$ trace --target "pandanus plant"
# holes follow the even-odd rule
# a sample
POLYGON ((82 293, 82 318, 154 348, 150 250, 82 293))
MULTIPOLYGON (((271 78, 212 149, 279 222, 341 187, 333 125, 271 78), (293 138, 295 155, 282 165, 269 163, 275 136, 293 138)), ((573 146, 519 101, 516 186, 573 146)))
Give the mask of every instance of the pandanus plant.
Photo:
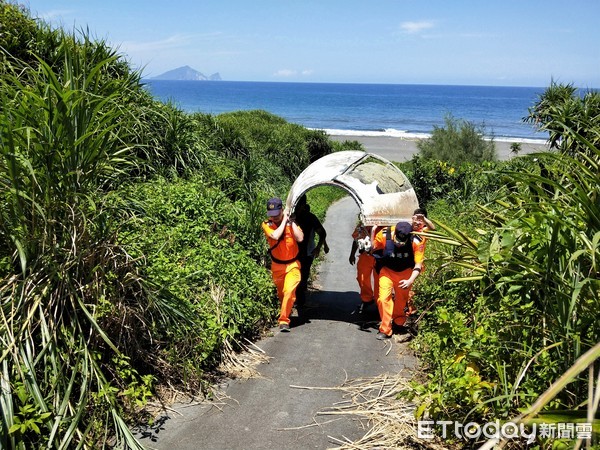
POLYGON ((32 66, 9 58, 0 82, 0 315, 0 448, 50 448, 95 447, 106 441, 117 447, 135 448, 139 446, 123 420, 118 375, 110 363, 111 358, 127 361, 126 351, 138 333, 147 333, 150 326, 185 316, 184 311, 164 300, 141 275, 138 262, 132 259, 118 241, 119 205, 112 204, 107 193, 120 178, 137 164, 135 148, 129 143, 141 141, 133 133, 141 128, 126 101, 139 87, 139 74, 123 70, 122 58, 102 42, 92 42, 85 35, 83 42, 77 42, 74 36, 63 36, 61 45, 53 55, 51 64, 40 58, 32 66))
MULTIPOLYGON (((600 308, 600 147, 600 110, 597 96, 591 94, 581 99, 588 106, 576 108, 585 112, 562 122, 564 108, 541 100, 537 110, 542 129, 552 128, 552 139, 561 151, 529 156, 521 171, 501 171, 498 175, 507 180, 507 189, 493 206, 481 206, 481 211, 491 224, 491 229, 477 237, 441 224, 442 232, 428 234, 433 239, 449 245, 445 257, 448 264, 456 264, 466 272, 454 281, 479 281, 482 295, 474 314, 483 314, 478 320, 487 320, 494 315, 503 317, 496 330, 506 348, 505 354, 511 359, 511 365, 497 365, 498 397, 487 402, 503 400, 509 411, 528 406, 529 402, 519 401, 519 390, 530 376, 535 381, 528 386, 539 394, 544 390, 544 384, 565 379, 564 374, 570 374, 568 387, 554 388, 552 396, 541 397, 536 406, 537 413, 552 400, 554 408, 582 409, 582 417, 593 418, 597 411, 600 388, 593 361, 597 357, 600 334, 598 315, 600 308), (527 312, 527 317, 518 315, 527 312)), ((565 103, 572 109, 577 102, 569 97, 565 103)), ((555 94, 559 88, 553 87, 548 93, 555 94)))

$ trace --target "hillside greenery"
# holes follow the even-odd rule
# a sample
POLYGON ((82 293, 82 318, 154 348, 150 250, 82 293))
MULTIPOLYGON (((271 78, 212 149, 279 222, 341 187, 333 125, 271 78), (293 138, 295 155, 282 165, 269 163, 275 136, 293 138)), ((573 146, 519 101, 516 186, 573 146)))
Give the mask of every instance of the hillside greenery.
POLYGON ((496 160, 495 145, 493 139, 484 139, 485 134, 485 125, 477 126, 472 122, 455 118, 451 115, 447 115, 444 120, 445 126, 434 126, 431 137, 418 141, 417 146, 422 157, 428 160, 436 160, 456 165, 460 165, 466 163, 475 164, 483 162, 496 160))
MULTIPOLYGON (((260 110, 220 115, 188 114, 153 99, 143 86, 140 74, 129 67, 124 56, 85 32, 68 33, 32 19, 24 8, 0 0, 0 197, 3 207, 0 212, 0 386, 0 448, 95 448, 100 441, 117 448, 139 448, 129 429, 148 400, 158 394, 157 388, 166 386, 200 396, 227 351, 239 349, 242 340, 255 338, 274 322, 278 308, 275 290, 266 263, 266 244, 260 230, 266 199, 275 195, 284 197, 294 179, 312 161, 344 145, 331 143, 323 132, 308 130, 260 110)), ((313 203, 324 205, 329 192, 311 193, 313 203)))
MULTIPOLYGON (((426 159, 422 153, 401 166, 413 182, 420 200, 438 224, 438 231, 430 234, 428 267, 420 281, 415 298, 423 315, 420 320, 420 333, 412 344, 425 365, 427 378, 414 383, 405 396, 417 403, 417 417, 422 419, 485 423, 518 417, 524 424, 536 419, 550 424, 588 422, 597 412, 600 387, 597 379, 598 367, 589 363, 600 356, 600 279, 600 102, 600 95, 596 90, 579 94, 573 87, 553 83, 530 110, 526 120, 550 134, 551 152, 514 158, 508 161, 453 165, 445 161, 426 159), (560 380, 561 389, 552 385, 560 380)), ((534 448, 569 447, 575 445, 576 439, 542 439, 536 441, 534 448)), ((458 445, 477 447, 483 442, 472 441, 458 445)), ((600 432, 596 421, 595 432, 600 432)))
MULTIPOLYGON (((145 404, 166 386, 193 395, 202 393, 228 351, 241 349, 243 340, 258 337, 277 317, 277 299, 267 266, 266 245, 260 229, 266 198, 285 195, 294 179, 311 162, 333 151, 360 148, 358 142, 334 143, 323 133, 292 124, 263 110, 217 115, 190 113, 154 100, 121 54, 85 32, 68 33, 31 18, 25 8, 0 0, 0 308, 0 448, 96 448, 99 441, 116 448, 140 448, 130 430, 145 404)), ((507 419, 529 410, 540 397, 546 421, 580 421, 597 411, 588 386, 598 393, 597 375, 579 360, 585 354, 597 357, 599 336, 600 186, 600 97, 596 91, 580 95, 572 86, 553 83, 530 110, 526 120, 549 134, 553 152, 496 161, 492 142, 481 140, 481 129, 451 118, 420 146, 420 154, 400 166, 412 182, 420 202, 439 225, 429 240, 427 268, 416 285, 420 332, 412 344, 426 368, 424 379, 415 379, 405 396, 415 402, 418 418, 479 422, 507 419), (567 372, 568 387, 540 396, 567 372)), ((320 188, 308 193, 312 208, 322 219, 331 199, 340 197, 337 189, 320 188)), ((553 443, 537 442, 538 448, 549 448, 553 443)))

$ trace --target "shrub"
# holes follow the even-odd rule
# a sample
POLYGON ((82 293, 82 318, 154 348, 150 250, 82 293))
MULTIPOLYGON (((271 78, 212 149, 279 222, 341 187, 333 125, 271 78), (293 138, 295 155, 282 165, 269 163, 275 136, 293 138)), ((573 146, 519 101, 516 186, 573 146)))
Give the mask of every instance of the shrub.
POLYGON ((409 162, 398 164, 410 180, 421 206, 427 208, 437 201, 443 200, 448 203, 457 206, 463 211, 467 209, 467 204, 476 202, 489 203, 497 194, 503 185, 503 180, 494 173, 496 169, 503 166, 503 162, 487 161, 479 164, 465 163, 454 165, 442 160, 424 158, 421 154, 416 154, 409 162))
MULTIPOLYGON (((197 312, 196 326, 201 334, 194 339, 181 334, 162 343, 157 352, 176 352, 182 340, 189 341, 195 350, 184 358, 172 358, 169 372, 180 373, 184 364, 193 363, 198 370, 209 369, 220 356, 224 339, 236 340, 242 336, 253 337, 273 318, 276 311, 275 292, 267 268, 257 264, 264 253, 265 242, 262 235, 251 235, 256 230, 260 231, 259 223, 252 219, 251 228, 246 228, 245 204, 235 204, 216 189, 207 187, 201 177, 197 175, 187 180, 167 180, 158 178, 150 182, 132 186, 123 191, 123 196, 132 198, 139 207, 136 220, 121 234, 123 242, 132 256, 146 259, 146 272, 149 279, 166 289, 197 312)), ((160 377, 176 384, 182 382, 172 375, 160 377)))
POLYGON ((39 41, 38 38, 42 31, 37 25, 35 20, 29 17, 27 10, 22 6, 11 3, 4 0, 0 0, 0 22, 2 31, 0 34, 0 65, 3 71, 5 65, 10 61, 21 61, 34 62, 30 52, 35 51, 39 41))
POLYGON ((600 144, 600 134, 598 130, 598 118, 600 114, 600 92, 592 90, 581 94, 572 84, 561 84, 553 82, 539 97, 535 105, 531 107, 525 121, 535 125, 541 130, 549 132, 549 140, 550 148, 557 149, 572 156, 583 155, 593 156, 593 152, 589 152, 590 146, 598 148, 600 144))
MULTIPOLYGON (((119 215, 103 194, 117 183, 118 176, 135 166, 131 132, 137 120, 126 107, 125 98, 138 79, 134 72, 124 77, 110 76, 119 58, 100 43, 97 48, 87 39, 79 47, 73 36, 65 36, 60 49, 61 65, 52 66, 40 59, 34 68, 22 64, 19 74, 4 73, 0 81, 0 198, 4 205, 0 212, 0 256, 8 266, 0 284, 1 320, 0 331, 5 350, 1 355, 2 371, 2 410, 15 412, 2 415, 0 426, 0 447, 15 447, 19 442, 31 447, 88 445, 99 439, 99 423, 111 430, 120 444, 136 447, 135 441, 123 421, 123 407, 118 398, 137 375, 132 371, 125 380, 113 369, 112 356, 122 356, 119 344, 101 325, 105 308, 119 312, 118 322, 140 332, 151 329, 151 315, 159 325, 186 318, 186 308, 161 296, 153 296, 157 289, 140 276, 139 261, 132 260, 116 240, 119 215)), ((146 398, 141 389, 139 400, 146 398)))
POLYGON ((478 163, 486 161, 492 161, 496 159, 495 145, 493 139, 488 141, 484 139, 484 126, 477 127, 471 122, 456 119, 449 115, 445 118, 445 128, 435 126, 430 138, 418 141, 417 146, 422 157, 426 159, 437 159, 455 165, 460 165, 463 163, 478 163))
POLYGON ((312 158, 319 157, 330 151, 327 140, 321 133, 308 130, 298 125, 288 123, 283 119, 263 111, 242 111, 215 116, 198 114, 194 117, 198 124, 197 132, 213 155, 207 162, 207 167, 203 171, 209 180, 221 186, 231 199, 250 201, 260 196, 260 192, 283 197, 291 182, 310 162, 312 158))
MULTIPOLYGON (((514 159, 500 165, 488 175, 499 179, 503 186, 494 205, 479 205, 474 209, 465 204, 463 217, 447 212, 453 223, 451 227, 445 225, 440 215, 450 203, 448 199, 435 200, 430 208, 444 233, 430 233, 430 241, 434 241, 440 267, 450 265, 451 275, 443 275, 444 271, 424 272, 433 280, 422 284, 422 293, 438 301, 427 314, 416 345, 425 361, 429 363, 430 378, 411 393, 422 401, 418 412, 451 419, 488 420, 494 418, 507 418, 530 405, 547 387, 576 365, 579 357, 597 344, 600 337, 597 314, 600 303, 598 273, 600 226, 599 218, 600 152, 594 140, 598 135, 598 115, 592 121, 587 111, 568 115, 570 126, 564 122, 562 103, 564 91, 549 90, 544 102, 556 95, 560 99, 559 106, 550 102, 536 105, 541 126, 556 130, 561 153, 549 153, 514 159), (469 298, 470 310, 460 306, 468 299, 457 295, 457 288, 448 285, 440 293, 436 279, 449 277, 460 280, 477 295, 469 298), (489 389, 477 389, 477 402, 466 392, 456 395, 465 385, 474 381, 473 373, 491 385, 489 389), (484 218, 487 226, 474 230, 472 224, 484 218), (475 365, 467 380, 463 379, 469 364, 475 365)), ((588 387, 593 382, 584 371, 573 378, 573 382, 550 400, 544 399, 545 408, 554 408, 557 420, 587 414, 582 405, 589 404, 588 387)))
POLYGON ((355 141, 346 140, 341 142, 337 141, 332 141, 334 151, 348 151, 346 150, 355 151, 366 151, 363 144, 361 142, 354 140, 355 141))

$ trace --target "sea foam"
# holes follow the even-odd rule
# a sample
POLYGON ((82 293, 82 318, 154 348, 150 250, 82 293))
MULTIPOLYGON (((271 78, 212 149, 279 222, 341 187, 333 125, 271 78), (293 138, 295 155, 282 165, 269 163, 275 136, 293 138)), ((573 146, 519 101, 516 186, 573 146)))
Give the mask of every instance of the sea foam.
MULTIPOLYGON (((418 139, 427 139, 431 137, 431 134, 427 133, 417 133, 394 129, 388 129, 376 131, 374 130, 357 130, 335 129, 322 129, 326 134, 332 136, 367 137, 390 137, 413 140, 418 139)), ((509 137, 504 137, 494 136, 493 141, 501 142, 539 144, 545 144, 548 142, 544 139, 525 138, 509 137)), ((483 138, 490 141, 492 136, 487 136, 483 138)))
POLYGON ((389 128, 384 130, 358 130, 336 129, 323 129, 324 132, 329 135, 344 136, 354 136, 377 137, 392 137, 408 139, 423 139, 431 137, 431 134, 427 133, 417 133, 389 128))

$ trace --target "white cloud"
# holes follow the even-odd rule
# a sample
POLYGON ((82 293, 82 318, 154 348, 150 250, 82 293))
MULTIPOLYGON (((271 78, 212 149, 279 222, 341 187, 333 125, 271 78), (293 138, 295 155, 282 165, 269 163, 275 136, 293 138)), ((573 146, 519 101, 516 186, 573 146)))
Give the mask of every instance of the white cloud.
POLYGON ((54 21, 54 19, 62 19, 63 17, 72 15, 75 12, 72 10, 52 10, 48 11, 35 13, 37 12, 32 11, 32 15, 40 18, 46 21, 54 21))
POLYGON ((311 69, 305 69, 300 71, 292 69, 281 69, 279 70, 272 75, 275 77, 284 77, 305 76, 309 76, 313 74, 315 72, 311 69))
POLYGON ((149 52, 163 50, 167 49, 184 48, 203 40, 209 39, 213 39, 219 36, 222 33, 214 33, 209 35, 178 34, 173 35, 161 40, 153 41, 124 41, 121 45, 121 47, 128 51, 135 52, 149 52))
POLYGON ((431 21, 421 21, 417 22, 411 21, 406 22, 402 22, 400 25, 401 30, 405 33, 410 34, 415 34, 425 30, 433 28, 435 24, 431 21))
POLYGON ((279 70, 273 74, 273 76, 278 77, 288 77, 297 75, 297 71, 296 70, 288 69, 281 69, 279 70))

